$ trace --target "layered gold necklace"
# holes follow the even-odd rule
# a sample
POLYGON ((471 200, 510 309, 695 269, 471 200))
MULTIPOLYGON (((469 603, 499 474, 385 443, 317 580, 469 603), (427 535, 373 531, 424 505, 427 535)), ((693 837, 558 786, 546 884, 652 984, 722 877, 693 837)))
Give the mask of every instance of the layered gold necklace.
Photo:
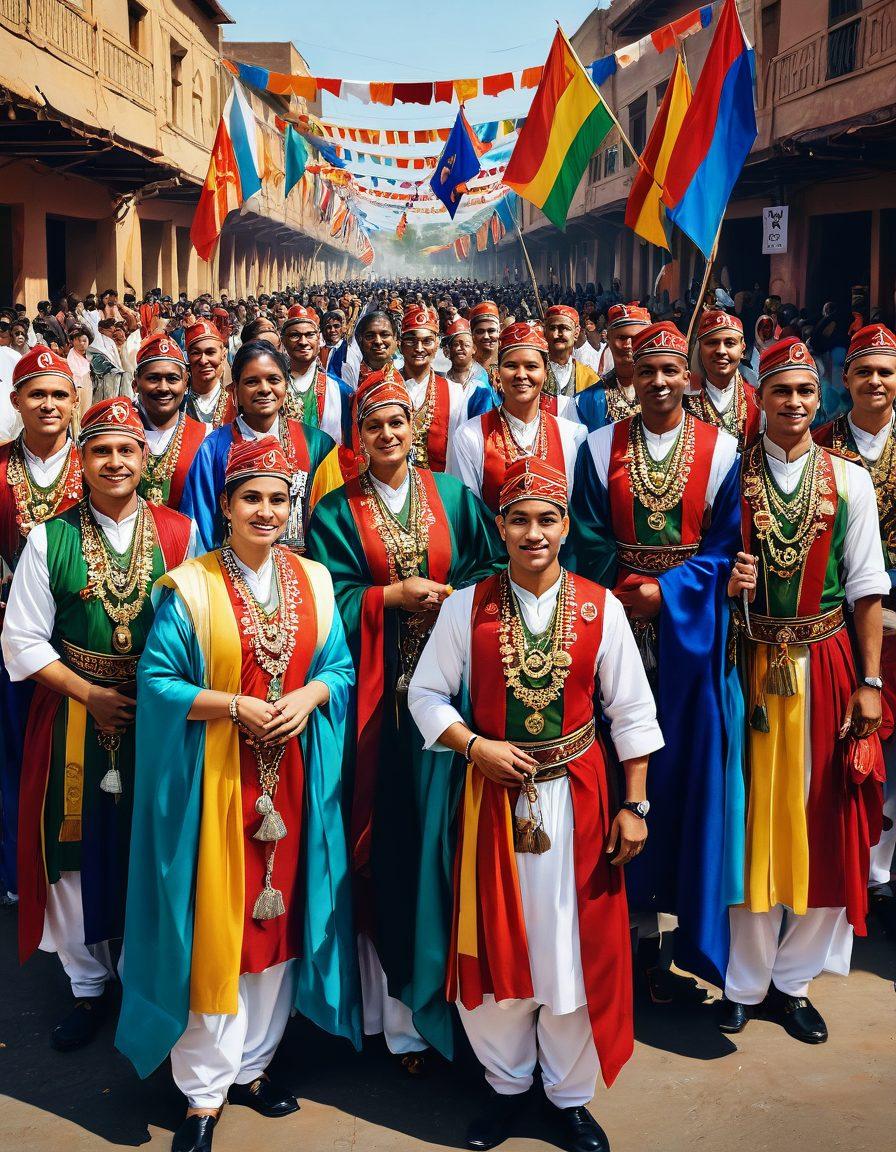
POLYGON ((113 625, 112 646, 118 654, 126 654, 132 651, 133 641, 130 626, 142 612, 152 584, 153 556, 156 535, 152 516, 148 513, 145 501, 138 497, 137 518, 128 562, 124 564, 113 551, 91 513, 86 499, 80 503, 80 522, 83 554, 88 570, 87 586, 79 593, 83 600, 98 599, 113 625))
POLYGON ((165 486, 171 479, 178 463, 183 440, 186 418, 180 415, 175 431, 168 446, 160 455, 156 456, 147 451, 142 477, 142 481, 145 487, 145 499, 151 503, 158 504, 163 503, 165 486))
POLYGON ((881 539, 891 557, 896 551, 896 440, 891 429, 882 452, 876 461, 869 461, 850 445, 850 432, 847 417, 843 415, 834 421, 832 440, 834 449, 861 463, 871 475, 877 500, 881 539))
POLYGON ((615 384, 605 389, 605 399, 609 420, 614 423, 635 415, 640 412, 640 405, 637 399, 630 402, 626 396, 621 385, 615 384))
POLYGON ((16 520, 21 537, 26 538, 34 526, 45 521, 55 515, 64 498, 81 499, 81 469, 77 453, 69 446, 68 460, 64 463, 58 477, 52 485, 45 487, 36 484, 30 474, 24 453, 22 432, 11 447, 7 470, 7 480, 12 489, 16 507, 16 520))
POLYGON ((413 458, 416 465, 423 468, 428 468, 429 464, 428 449, 428 434, 435 412, 437 391, 435 381, 435 372, 430 368, 424 400, 420 408, 415 410, 413 416, 413 458))
POLYGON ((712 426, 728 431, 740 440, 746 430, 747 404, 745 388, 739 372, 736 372, 731 386, 734 390, 732 404, 723 413, 718 410, 704 386, 697 394, 686 397, 687 405, 696 416, 712 426))
POLYGON ((366 471, 359 476, 359 483, 375 528, 383 543, 387 556, 390 579, 393 583, 418 574, 429 549, 429 528, 434 522, 434 517, 429 506, 424 485, 415 467, 409 465, 409 513, 406 527, 390 510, 380 496, 366 471))
POLYGON ((538 412, 538 428, 532 448, 528 451, 519 444, 512 430, 503 404, 498 410, 504 457, 509 464, 520 458, 529 457, 545 460, 547 456, 547 436, 546 421, 540 408, 538 412))
POLYGON ((662 462, 653 461, 648 449, 641 415, 637 414, 631 420, 625 462, 633 495, 648 511, 647 522, 652 531, 659 532, 665 528, 667 519, 666 514, 680 504, 694 459, 695 445, 694 417, 685 411, 676 442, 667 459, 662 462))

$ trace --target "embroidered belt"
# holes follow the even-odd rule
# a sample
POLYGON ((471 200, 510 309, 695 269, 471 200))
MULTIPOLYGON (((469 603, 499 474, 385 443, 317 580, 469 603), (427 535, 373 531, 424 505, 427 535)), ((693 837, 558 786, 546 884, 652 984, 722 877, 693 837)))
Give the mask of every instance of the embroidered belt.
POLYGON ((742 606, 735 604, 735 616, 738 626, 755 642, 770 645, 812 644, 824 640, 838 632, 844 625, 844 614, 841 606, 830 612, 810 617, 772 617, 749 611, 748 620, 744 615, 742 606))
POLYGON ((76 671, 93 681, 105 684, 123 684, 135 680, 139 656, 98 653, 86 650, 63 640, 61 646, 64 662, 76 671))
POLYGON ((537 784, 569 775, 564 766, 585 753, 595 741, 595 722, 593 718, 584 725, 573 732, 552 740, 532 742, 520 741, 511 742, 538 762, 539 767, 534 774, 534 779, 537 784))
POLYGON ((662 573, 681 565, 698 553, 700 545, 662 545, 654 546, 617 544, 617 559, 619 564, 635 572, 646 574, 662 573))

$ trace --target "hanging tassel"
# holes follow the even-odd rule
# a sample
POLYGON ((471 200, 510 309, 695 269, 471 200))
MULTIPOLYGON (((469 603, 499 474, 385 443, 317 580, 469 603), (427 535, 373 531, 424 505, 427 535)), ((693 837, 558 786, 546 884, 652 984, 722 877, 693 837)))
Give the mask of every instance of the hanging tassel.
POLYGON ((82 838, 82 828, 80 816, 65 816, 63 820, 58 839, 60 843, 69 843, 80 842, 82 838))
POLYGON ((633 626, 637 644, 645 672, 653 672, 658 666, 656 657, 655 634, 652 623, 644 621, 634 621, 633 626))
POLYGON ((789 655, 787 644, 781 644, 769 661, 765 684, 765 694, 782 697, 792 697, 796 695, 798 689, 795 663, 789 655))
POLYGON ((261 825, 253 835, 254 839, 264 842, 274 842, 286 837, 287 831, 284 821, 275 807, 271 795, 264 793, 256 801, 255 808, 257 813, 263 817, 261 825))
POLYGON ((272 920, 285 913, 285 907, 281 891, 272 887, 268 882, 257 897, 252 914, 252 918, 261 921, 272 920))
POLYGON ((531 819, 519 817, 515 817, 513 834, 514 848, 515 852, 520 853, 542 854, 551 848, 551 840, 542 825, 531 819))
POLYGON ((108 794, 119 795, 123 792, 121 776, 119 772, 116 768, 110 768, 103 777, 100 782, 100 789, 108 794))

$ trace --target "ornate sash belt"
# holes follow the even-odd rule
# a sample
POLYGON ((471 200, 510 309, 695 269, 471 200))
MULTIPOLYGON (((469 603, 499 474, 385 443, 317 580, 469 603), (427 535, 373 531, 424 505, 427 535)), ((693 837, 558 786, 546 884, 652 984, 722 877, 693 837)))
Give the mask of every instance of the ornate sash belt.
POLYGON ((532 742, 524 741, 512 741, 514 745, 532 756, 538 762, 539 767, 534 774, 534 781, 539 783, 568 776, 568 772, 564 766, 580 756, 590 748, 595 739, 595 721, 592 719, 573 732, 552 740, 532 742))
POLYGON ((632 571, 647 575, 662 573, 683 564, 698 553, 700 543, 691 545, 668 545, 650 546, 617 544, 617 559, 619 564, 632 571))
POLYGON ((64 661, 71 668, 88 679, 100 684, 121 685, 135 680, 139 656, 98 653, 83 649, 62 639, 60 644, 64 661))
POLYGON ((748 621, 744 616, 743 609, 739 604, 734 604, 734 612, 738 627, 742 629, 748 637, 756 642, 773 646, 817 643, 833 635, 844 626, 844 614, 841 606, 830 612, 810 617, 772 617, 749 611, 748 621))

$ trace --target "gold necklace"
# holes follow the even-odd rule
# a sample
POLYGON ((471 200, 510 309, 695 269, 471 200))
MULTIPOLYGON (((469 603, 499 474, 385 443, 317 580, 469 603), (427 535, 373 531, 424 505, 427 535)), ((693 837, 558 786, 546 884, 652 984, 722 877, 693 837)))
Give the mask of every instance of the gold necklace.
POLYGON ((540 407, 537 415, 538 423, 538 428, 532 449, 528 451, 521 446, 516 439, 511 428, 503 404, 498 410, 504 457, 508 464, 524 457, 529 457, 546 460, 547 456, 547 438, 546 421, 540 407))
POLYGON ((632 495, 650 512, 647 518, 648 526, 655 532, 661 532, 666 526, 666 514, 680 504, 690 473, 695 451, 694 415, 685 411, 677 440, 665 464, 659 464, 653 460, 648 451, 641 414, 635 415, 630 423, 627 452, 624 460, 627 468, 632 495))
POLYGON ((630 403, 626 396, 621 385, 615 384, 605 389, 605 398, 609 420, 614 423, 631 417, 640 412, 640 405, 636 399, 630 403))
POLYGON ((734 393, 732 404, 723 412, 719 411, 704 387, 695 395, 686 397, 687 406, 696 416, 712 426, 721 428, 732 433, 740 441, 745 434, 747 410, 745 387, 738 371, 732 382, 734 393))
POLYGON ((564 570, 552 619, 544 633, 529 642, 518 605, 506 571, 501 574, 499 587, 500 609, 499 646, 505 683, 519 702, 531 711, 523 723, 529 735, 538 736, 546 726, 543 711, 560 696, 572 664, 572 657, 569 650, 576 639, 572 626, 576 612, 574 577, 564 570), (542 680, 549 677, 549 683, 540 687, 534 687, 524 682, 523 677, 529 680, 542 680))
POLYGON ((145 490, 145 498, 149 503, 162 504, 165 484, 171 480, 179 458, 183 440, 186 418, 180 415, 175 431, 167 448, 157 457, 148 451, 141 480, 145 490))
POLYGON ((86 499, 80 503, 80 522, 82 541, 82 551, 88 570, 87 586, 80 592, 81 600, 98 599, 107 615, 115 626, 112 633, 112 646, 118 654, 127 654, 132 650, 133 642, 130 626, 142 611, 151 587, 155 531, 153 519, 146 509, 146 503, 138 497, 137 518, 132 542, 130 559, 126 567, 120 564, 91 513, 86 499))
POLYGON ((68 458, 55 482, 47 488, 37 485, 31 477, 24 454, 23 433, 12 443, 7 470, 7 480, 12 489, 16 508, 16 521, 21 536, 25 539, 35 525, 43 522, 56 514, 64 498, 80 499, 82 492, 81 468, 78 455, 70 445, 68 458))
POLYGON ((429 464, 428 447, 428 434, 435 411, 436 401, 435 372, 430 368, 424 400, 420 408, 415 410, 413 416, 413 456, 415 464, 419 467, 428 468, 429 464))

